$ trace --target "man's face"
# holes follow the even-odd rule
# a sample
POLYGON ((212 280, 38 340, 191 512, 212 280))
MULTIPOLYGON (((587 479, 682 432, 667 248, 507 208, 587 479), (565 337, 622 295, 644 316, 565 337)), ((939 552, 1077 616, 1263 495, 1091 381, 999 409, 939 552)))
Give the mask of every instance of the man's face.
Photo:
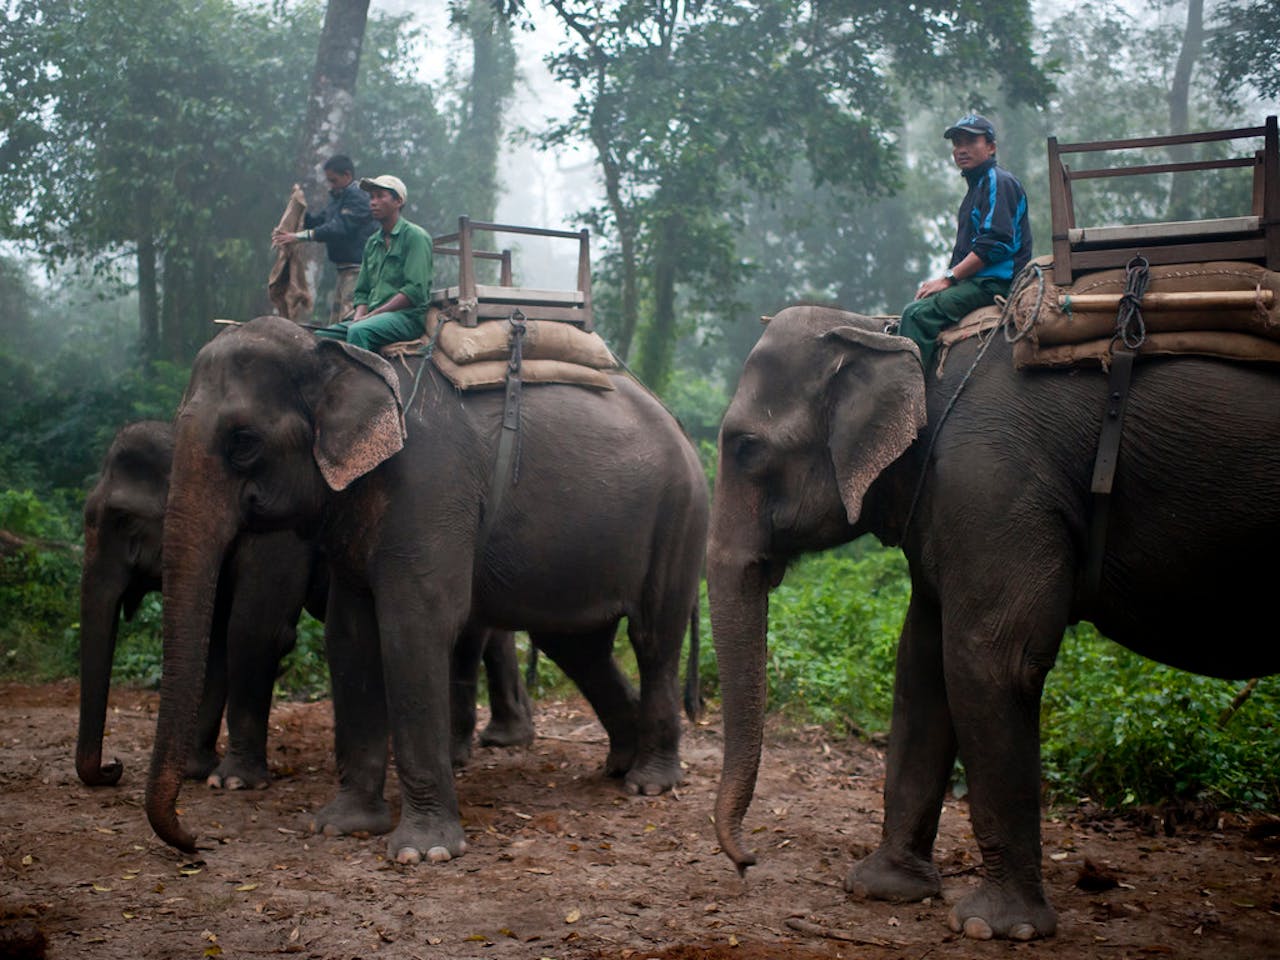
POLYGON ((353 179, 350 174, 340 173, 330 170, 324 170, 325 179, 331 191, 337 192, 342 190, 349 186, 353 179))
POLYGON ((402 205, 402 201, 395 192, 384 188, 374 187, 370 192, 370 205, 373 218, 380 222, 385 222, 395 216, 402 205))
POLYGON ((970 170, 982 165, 996 153, 996 145, 983 134, 975 134, 964 131, 956 131, 952 137, 952 148, 953 160, 961 170, 970 170))

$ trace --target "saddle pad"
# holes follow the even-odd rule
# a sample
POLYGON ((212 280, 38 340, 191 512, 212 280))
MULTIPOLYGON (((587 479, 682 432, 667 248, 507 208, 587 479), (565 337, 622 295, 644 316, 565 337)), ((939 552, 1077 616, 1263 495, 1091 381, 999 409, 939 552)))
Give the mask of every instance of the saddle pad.
MULTIPOLYGON (((601 337, 594 332, 586 332, 571 323, 551 320, 527 320, 521 350, 525 360, 556 360, 598 369, 612 369, 617 366, 615 358, 601 337)), ((511 325, 503 320, 482 321, 472 328, 455 322, 440 323, 439 311, 432 309, 428 314, 426 330, 428 338, 435 337, 438 329, 437 350, 442 350, 456 363, 462 365, 478 362, 499 360, 505 362, 510 353, 511 325)))
MULTIPOLYGON (((578 364, 546 359, 530 359, 526 357, 521 363, 520 378, 525 384, 556 383, 575 385, 601 390, 613 390, 614 386, 608 374, 600 370, 578 364)), ((457 364, 438 348, 430 357, 439 370, 460 390, 501 388, 506 384, 508 360, 485 360, 464 364, 457 364)))

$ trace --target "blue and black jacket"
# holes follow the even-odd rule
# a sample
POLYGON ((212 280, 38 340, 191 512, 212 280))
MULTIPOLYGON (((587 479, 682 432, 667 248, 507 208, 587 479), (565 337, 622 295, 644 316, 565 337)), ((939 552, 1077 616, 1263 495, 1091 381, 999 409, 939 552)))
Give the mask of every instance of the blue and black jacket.
POLYGON ((338 265, 360 265, 366 240, 378 228, 372 217, 368 195, 354 180, 342 191, 330 191, 330 201, 318 215, 306 213, 303 227, 313 230, 313 240, 325 243, 329 260, 338 265))
POLYGON ((957 236, 950 264, 953 268, 971 252, 976 252, 985 264, 975 276, 1011 280, 1031 258, 1032 238, 1025 192, 1015 176, 997 164, 993 157, 980 166, 963 172, 969 188, 958 213, 957 236))

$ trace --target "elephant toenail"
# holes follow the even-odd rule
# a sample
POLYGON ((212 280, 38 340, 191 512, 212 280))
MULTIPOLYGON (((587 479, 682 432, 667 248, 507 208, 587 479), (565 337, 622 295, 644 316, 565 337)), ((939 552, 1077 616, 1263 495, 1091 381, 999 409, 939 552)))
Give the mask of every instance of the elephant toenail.
POLYGON ((442 846, 432 846, 428 852, 428 859, 434 863, 446 862, 452 859, 452 855, 446 847, 442 846))
POLYGON ((660 784, 647 784, 643 786, 643 793, 648 796, 656 796, 662 794, 662 788, 660 784))
POLYGON ((232 776, 225 781, 225 788, 232 791, 245 789, 245 783, 240 777, 232 776))
POLYGON ((422 859, 420 851, 412 847, 403 847, 398 851, 395 859, 397 863, 408 865, 420 864, 422 859))
POLYGON ((947 921, 949 928, 955 933, 961 933, 963 929, 963 926, 955 910, 953 910, 948 913, 947 921))
POLYGON ((1034 926, 1028 922, 1024 922, 1015 925, 1009 932, 1010 939, 1021 941, 1029 941, 1037 938, 1037 932, 1034 926))
POLYGON ((325 837, 336 837, 341 835, 341 832, 335 824, 331 823, 326 823, 321 831, 325 837))
POLYGON ((212 774, 207 777, 206 782, 207 786, 213 789, 221 789, 223 785, 221 778, 216 774, 212 774))
POLYGON ((640 789, 639 785, 628 781, 625 786, 628 794, 634 796, 638 795, 640 793, 640 789))
POLYGON ((978 940, 989 940, 993 938, 994 933, 991 927, 984 919, 974 916, 965 920, 964 925, 964 933, 967 938, 978 940))

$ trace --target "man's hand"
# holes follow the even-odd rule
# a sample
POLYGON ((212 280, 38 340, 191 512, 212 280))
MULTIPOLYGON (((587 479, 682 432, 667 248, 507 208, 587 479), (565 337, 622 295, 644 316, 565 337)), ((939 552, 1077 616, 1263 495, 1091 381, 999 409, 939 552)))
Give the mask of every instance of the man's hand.
POLYGON ((295 242, 300 238, 294 233, 277 228, 272 232, 272 245, 275 247, 287 247, 295 242))
POLYGON ((944 277, 940 277, 924 281, 918 288, 915 299, 919 300, 937 293, 949 288, 954 282, 944 277))

